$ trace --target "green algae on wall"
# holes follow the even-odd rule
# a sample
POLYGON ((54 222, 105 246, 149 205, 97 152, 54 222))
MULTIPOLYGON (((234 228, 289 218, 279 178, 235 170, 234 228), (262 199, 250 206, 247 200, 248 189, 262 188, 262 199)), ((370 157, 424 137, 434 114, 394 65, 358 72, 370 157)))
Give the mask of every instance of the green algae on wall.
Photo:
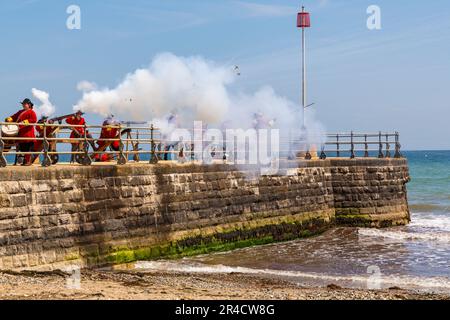
MULTIPOLYGON (((202 237, 189 238, 167 244, 150 247, 136 249, 122 250, 118 250, 106 256, 104 260, 110 264, 120 264, 132 262, 140 260, 152 260, 162 258, 166 258, 171 259, 215 252, 225 251, 259 245, 291 240, 308 237, 322 233, 330 227, 324 223, 315 224, 313 228, 306 230, 304 225, 300 223, 288 224, 280 223, 282 224, 266 226, 270 229, 277 230, 278 233, 261 235, 262 230, 245 230, 253 235, 245 239, 236 238, 234 233, 221 233, 211 237, 202 238, 202 237), (280 230, 287 230, 280 236, 280 230)), ((244 230, 235 230, 240 234, 244 230)))

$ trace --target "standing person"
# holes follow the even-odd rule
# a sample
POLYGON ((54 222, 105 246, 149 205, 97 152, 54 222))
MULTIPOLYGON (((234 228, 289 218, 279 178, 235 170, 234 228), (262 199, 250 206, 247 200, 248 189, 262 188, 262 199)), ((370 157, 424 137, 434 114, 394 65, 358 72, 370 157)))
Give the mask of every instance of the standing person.
POLYGON ((170 141, 169 139, 171 134, 178 126, 178 118, 177 114, 173 113, 172 113, 168 116, 167 121, 167 133, 163 135, 163 140, 165 140, 165 142, 163 160, 172 160, 173 158, 172 151, 174 151, 178 141, 170 141))
MULTIPOLYGON (((120 136, 119 127, 117 127, 121 124, 112 117, 114 116, 110 116, 103 122, 101 131, 100 136, 97 142, 98 147, 94 150, 100 152, 105 151, 108 147, 114 151, 119 151, 120 147, 120 143, 119 134, 120 136), (107 138, 109 140, 103 140, 107 138)), ((112 155, 106 153, 100 154, 102 153, 97 153, 94 157, 95 161, 100 161, 104 162, 112 160, 112 155)))
POLYGON ((255 130, 264 129, 270 129, 274 126, 276 119, 270 119, 265 116, 264 115, 263 113, 259 112, 258 112, 253 115, 253 127, 255 130))
MULTIPOLYGON (((53 120, 48 120, 44 117, 37 122, 39 125, 35 127, 38 135, 38 138, 43 138, 44 136, 48 138, 50 137, 51 138, 54 133, 56 129, 56 127, 50 125, 54 123, 53 120), (46 126, 44 130, 44 122, 46 122, 46 126)), ((36 152, 42 152, 44 148, 44 141, 42 140, 36 140, 34 144, 33 151, 36 152)), ((39 156, 39 154, 34 154, 32 157, 32 163, 34 163, 39 156)))
MULTIPOLYGON (((17 112, 13 115, 6 119, 7 122, 15 122, 19 124, 19 129, 18 138, 30 138, 28 139, 22 139, 18 140, 18 144, 19 152, 31 152, 34 145, 35 139, 35 128, 30 124, 35 124, 37 121, 37 117, 35 112, 33 109, 34 104, 32 103, 30 99, 26 98, 21 102, 23 109, 17 112)), ((21 165, 30 166, 32 163, 30 154, 26 154, 24 157, 24 163, 21 165)))
MULTIPOLYGON (((70 125, 78 125, 83 126, 87 123, 86 122, 83 116, 83 112, 79 110, 72 116, 66 119, 66 123, 70 125)), ((71 128, 72 132, 71 131, 70 139, 84 138, 85 131, 85 127, 75 127, 71 128)), ((72 147, 72 152, 76 152, 80 150, 80 145, 84 142, 82 141, 76 141, 71 143, 72 147)), ((86 136, 89 140, 90 138, 89 143, 92 147, 95 152, 96 148, 91 136, 87 130, 86 132, 86 136)), ((74 162, 75 156, 74 158, 74 154, 72 154, 71 158, 71 162, 74 162)))

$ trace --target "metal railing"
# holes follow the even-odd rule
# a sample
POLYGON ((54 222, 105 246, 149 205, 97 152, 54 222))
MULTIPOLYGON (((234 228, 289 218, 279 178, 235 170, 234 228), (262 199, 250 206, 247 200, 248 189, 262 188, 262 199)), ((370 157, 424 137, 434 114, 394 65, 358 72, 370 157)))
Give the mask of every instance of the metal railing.
POLYGON ((152 125, 136 127, 131 128, 124 125, 108 125, 107 128, 119 130, 120 134, 115 138, 102 138, 95 139, 91 136, 96 135, 100 136, 100 129, 105 127, 101 125, 73 125, 57 123, 50 124, 44 123, 26 124, 35 128, 40 127, 40 133, 34 138, 11 136, 3 134, 3 126, 23 126, 23 123, 5 122, 0 122, 0 167, 4 167, 8 164, 5 155, 11 155, 18 156, 30 155, 37 159, 37 157, 42 157, 41 162, 42 166, 49 166, 58 162, 59 155, 69 155, 74 156, 76 162, 85 165, 90 165, 93 161, 96 155, 107 154, 115 156, 118 164, 125 164, 129 156, 132 155, 135 161, 139 161, 139 154, 150 154, 154 160, 161 151, 157 151, 156 145, 161 143, 161 139, 158 135, 160 131, 152 125), (21 142, 27 142, 31 140, 34 141, 33 151, 25 152, 19 151, 18 146, 21 142), (59 144, 63 144, 78 145, 77 151, 58 151, 55 147, 59 144), (105 147, 103 150, 98 149, 89 150, 89 146, 93 146, 97 142, 102 142, 105 147), (117 151, 111 150, 107 150, 113 142, 119 142, 119 147, 117 151), (78 137, 70 137, 71 132, 77 132, 76 129, 83 129, 83 134, 77 134, 78 137), (143 151, 138 145, 151 145, 150 151, 143 151))
POLYGON ((384 133, 380 132, 376 133, 357 133, 351 132, 349 133, 326 134, 326 141, 322 147, 320 157, 322 159, 326 158, 329 154, 335 155, 337 157, 348 156, 352 159, 359 157, 369 157, 371 153, 375 153, 378 158, 392 158, 392 146, 393 148, 393 158, 402 158, 401 150, 401 146, 398 132, 390 133, 384 133), (330 148, 335 146, 335 149, 330 148))
MULTIPOLYGON (((92 138, 99 135, 104 126, 100 125, 73 125, 58 123, 39 123, 27 125, 39 129, 36 136, 33 150, 28 152, 18 151, 18 144, 22 141, 29 141, 31 138, 23 138, 3 134, 3 127, 11 125, 24 126, 20 123, 0 122, 0 168, 8 165, 7 156, 15 156, 14 164, 19 163, 18 158, 27 155, 31 156, 34 163, 39 159, 42 166, 47 167, 59 162, 61 156, 71 156, 71 161, 84 165, 90 165, 101 155, 106 154, 119 165, 123 165, 131 161, 140 163, 144 159, 150 163, 156 163, 160 160, 170 160, 175 158, 189 160, 196 160, 194 146, 197 141, 170 141, 162 134, 160 129, 151 124, 135 126, 129 124, 111 125, 105 127, 115 129, 121 134, 114 138, 92 138), (69 145, 76 146, 75 150, 56 150, 59 145, 69 145), (71 133, 82 127, 83 134, 70 138, 71 133), (118 143, 118 148, 111 149, 111 143, 118 143), (100 141, 104 148, 97 147, 100 141)), ((313 143, 306 143, 301 140, 292 141, 288 140, 281 144, 280 155, 284 156, 289 159, 296 158, 312 159, 316 156, 321 159, 329 157, 344 157, 355 158, 375 156, 379 158, 402 157, 400 150, 399 133, 380 133, 364 134, 351 132, 347 133, 327 134, 312 140, 323 142, 313 143), (392 147, 394 151, 392 156, 392 147)), ((212 158, 226 161, 229 154, 238 154, 247 150, 228 150, 228 141, 224 140, 214 146, 210 151, 212 158)), ((202 140, 201 143, 207 143, 212 142, 202 140)))

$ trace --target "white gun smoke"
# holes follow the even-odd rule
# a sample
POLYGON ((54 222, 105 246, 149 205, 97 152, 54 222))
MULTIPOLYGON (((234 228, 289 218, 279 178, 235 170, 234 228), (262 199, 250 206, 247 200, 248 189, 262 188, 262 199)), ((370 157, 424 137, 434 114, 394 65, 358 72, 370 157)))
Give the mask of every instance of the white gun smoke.
POLYGON ((81 91, 86 92, 92 91, 97 89, 97 85, 95 83, 87 81, 82 81, 77 84, 77 90, 81 91))
MULTIPOLYGON (((149 68, 145 69, 139 69, 127 75, 123 81, 114 89, 91 90, 84 93, 82 98, 74 108, 75 110, 80 109, 85 112, 92 112, 105 116, 112 114, 119 116, 125 116, 134 120, 151 119, 161 117, 171 113, 177 114, 183 119, 183 123, 189 120, 203 120, 211 123, 220 122, 229 109, 230 103, 226 85, 233 80, 232 74, 228 69, 221 67, 216 67, 200 58, 180 58, 167 53, 157 56, 149 68)), ((85 89, 88 82, 84 81, 78 85, 85 89)))
POLYGON ((36 108, 36 112, 38 116, 38 117, 43 116, 49 117, 49 116, 53 115, 56 109, 54 105, 50 102, 49 97, 49 93, 46 92, 35 88, 32 88, 32 96, 39 100, 41 104, 36 108))
MULTIPOLYGON (((98 114, 106 117, 111 114, 131 120, 149 120, 158 122, 158 128, 172 127, 165 119, 170 115, 177 115, 178 126, 184 128, 192 128, 193 121, 202 121, 210 127, 224 128, 225 123, 227 128, 235 128, 248 129, 254 127, 255 115, 260 114, 266 119, 270 119, 270 127, 274 128, 291 129, 299 129, 302 123, 301 114, 301 108, 295 103, 276 94, 270 86, 263 87, 252 94, 230 91, 231 84, 237 79, 238 75, 232 67, 219 65, 199 57, 179 57, 169 53, 164 53, 156 56, 148 68, 142 68, 126 75, 123 81, 113 89, 107 88, 99 89, 91 82, 83 81, 78 84, 78 89, 83 91, 83 95, 73 109, 98 114)), ((313 137, 322 136, 323 130, 321 125, 313 119, 308 119, 308 136, 313 137)))

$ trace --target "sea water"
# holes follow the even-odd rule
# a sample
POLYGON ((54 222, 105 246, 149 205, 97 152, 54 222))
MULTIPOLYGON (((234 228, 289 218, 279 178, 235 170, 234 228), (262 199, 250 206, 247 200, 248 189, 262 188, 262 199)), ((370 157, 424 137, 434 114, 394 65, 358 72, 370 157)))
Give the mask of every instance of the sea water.
POLYGON ((279 277, 302 286, 322 286, 332 283, 346 287, 370 289, 379 289, 397 287, 429 292, 450 293, 450 151, 413 151, 404 153, 409 162, 411 181, 407 186, 412 221, 409 225, 384 229, 346 228, 337 228, 315 237, 282 243, 247 248, 228 252, 212 254, 172 261, 137 262, 136 268, 146 270, 164 270, 198 272, 240 272, 271 277, 279 277))

